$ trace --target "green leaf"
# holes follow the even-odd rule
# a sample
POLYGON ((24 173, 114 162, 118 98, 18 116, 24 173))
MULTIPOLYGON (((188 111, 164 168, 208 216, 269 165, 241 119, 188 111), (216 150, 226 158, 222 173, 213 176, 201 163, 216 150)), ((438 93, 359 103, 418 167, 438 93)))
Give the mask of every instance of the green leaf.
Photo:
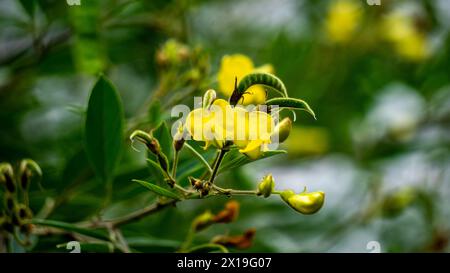
POLYGON ((89 100, 86 118, 85 133, 86 151, 90 162, 97 176, 103 181, 110 181, 113 176, 115 168, 119 159, 122 147, 124 122, 122 105, 120 97, 110 81, 101 75, 91 92, 89 100))
POLYGON ((108 236, 105 232, 98 230, 94 230, 81 227, 69 223, 52 220, 40 219, 34 219, 33 218, 32 223, 36 225, 45 226, 56 228, 72 232, 98 239, 110 241, 108 236))
POLYGON ((161 147, 162 152, 168 157, 168 160, 171 160, 173 157, 173 147, 171 134, 165 122, 161 122, 152 132, 153 137, 155 137, 158 141, 161 147))
POLYGON ((134 179, 132 181, 136 182, 147 188, 151 191, 159 195, 167 197, 172 199, 179 200, 180 200, 180 196, 179 196, 175 193, 156 185, 145 181, 134 179))
POLYGON ((266 105, 271 106, 277 106, 281 108, 287 108, 295 110, 301 110, 305 111, 309 113, 316 119, 315 113, 314 112, 306 102, 300 99, 292 98, 273 98, 271 99, 266 101, 266 105))
POLYGON ((166 176, 164 171, 159 164, 154 161, 150 159, 147 159, 147 162, 151 173, 153 178, 162 185, 165 184, 165 180, 166 176))
MULTIPOLYGON (((254 161, 256 161, 250 159, 246 156, 242 154, 236 149, 229 151, 225 156, 219 169, 219 173, 220 173, 233 169, 238 168, 254 161)), ((271 150, 263 153, 263 154, 258 160, 274 156, 275 155, 287 153, 283 150, 271 150)))
POLYGON ((274 75, 267 73, 251 73, 242 78, 230 97, 230 104, 235 105, 240 99, 247 89, 254 85, 263 85, 268 87, 276 91, 285 97, 288 97, 287 90, 283 82, 279 78, 274 75))

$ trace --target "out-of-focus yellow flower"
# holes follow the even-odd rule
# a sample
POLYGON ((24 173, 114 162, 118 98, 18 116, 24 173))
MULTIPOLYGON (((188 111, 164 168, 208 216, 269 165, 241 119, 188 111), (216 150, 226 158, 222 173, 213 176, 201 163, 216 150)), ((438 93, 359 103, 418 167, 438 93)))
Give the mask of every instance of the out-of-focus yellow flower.
POLYGON ((274 127, 274 122, 271 116, 265 112, 257 111, 248 111, 244 108, 231 106, 228 102, 222 99, 215 99, 210 108, 197 108, 190 112, 185 123, 186 128, 194 140, 198 141, 202 141, 206 142, 205 149, 211 145, 213 145, 218 148, 222 148, 227 141, 231 141, 240 149, 239 151, 252 159, 256 159, 260 157, 268 143, 270 143, 270 138, 273 133, 274 127))
POLYGON ((327 132, 325 129, 318 127, 303 127, 294 126, 291 131, 290 136, 284 143, 289 151, 289 155, 293 156, 304 155, 319 155, 324 153, 328 150, 329 146, 329 137, 327 132))
POLYGON ((361 12, 360 7, 357 1, 345 0, 341 0, 337 1, 334 1, 329 8, 327 16, 325 23, 325 27, 329 38, 333 41, 339 43, 344 43, 349 41, 353 36, 357 28, 361 18, 361 12))
POLYGON ((385 39, 392 43, 397 53, 404 58, 414 61, 420 61, 429 56, 430 51, 428 41, 423 33, 418 30, 415 25, 412 17, 398 12, 393 12, 385 18, 382 25, 381 32, 385 39))
MULTIPOLYGON (((234 89, 235 78, 239 82, 245 75, 255 72, 264 72, 273 74, 274 70, 272 65, 268 64, 255 68, 251 59, 243 54, 235 54, 231 55, 226 55, 222 58, 218 76, 219 90, 225 95, 230 97, 234 89)), ((259 85, 256 85, 249 88, 238 103, 244 105, 259 105, 264 103, 266 99, 266 93, 263 87, 259 85)))

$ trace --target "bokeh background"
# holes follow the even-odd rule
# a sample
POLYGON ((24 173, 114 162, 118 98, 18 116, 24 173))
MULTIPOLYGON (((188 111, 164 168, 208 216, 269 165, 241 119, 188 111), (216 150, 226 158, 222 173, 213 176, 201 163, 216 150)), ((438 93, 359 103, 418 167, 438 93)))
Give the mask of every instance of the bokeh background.
MULTIPOLYGON (((247 228, 256 228, 256 235, 251 248, 231 251, 274 252, 371 252, 371 241, 379 242, 382 252, 445 252, 449 250, 450 222, 450 35, 450 4, 447 0, 400 1, 381 0, 381 5, 369 5, 364 1, 250 0, 246 1, 128 0, 93 1, 81 0, 80 6, 54 0, 0 0, 0 160, 15 163, 24 158, 32 158, 40 164, 44 173, 41 185, 33 184, 30 195, 33 212, 51 219, 70 222, 84 221, 95 215, 101 202, 103 188, 94 177, 83 148, 83 123, 89 93, 100 71, 106 74, 116 86, 121 95, 127 120, 127 130, 153 128, 161 119, 171 123, 170 110, 173 105, 181 103, 193 106, 192 95, 200 95, 209 88, 217 88, 217 75, 222 57, 228 54, 245 54, 258 66, 271 63, 276 75, 284 81, 290 96, 305 99, 317 113, 317 121, 302 113, 297 113, 295 126, 288 141, 283 144, 288 153, 247 165, 219 177, 219 184, 228 187, 253 189, 265 173, 272 172, 278 189, 323 190, 326 194, 326 203, 318 214, 307 216, 296 213, 275 196, 267 198, 236 197, 241 206, 239 218, 234 223, 214 226, 198 234, 195 242, 206 242, 217 234, 242 234, 247 228)), ((122 228, 130 247, 140 251, 175 251, 183 240, 193 218, 208 209, 219 211, 228 199, 224 197, 185 202, 122 228)), ((114 203, 106 212, 106 217, 121 215, 147 205, 155 196, 129 180, 133 178, 152 179, 146 168, 144 155, 133 150, 127 141, 114 182, 114 203)), ((30 251, 57 252, 56 245, 71 240, 63 234, 37 237, 30 251)), ((182 162, 193 161, 186 153, 182 162)), ((26 251, 18 246, 14 251, 26 251)))

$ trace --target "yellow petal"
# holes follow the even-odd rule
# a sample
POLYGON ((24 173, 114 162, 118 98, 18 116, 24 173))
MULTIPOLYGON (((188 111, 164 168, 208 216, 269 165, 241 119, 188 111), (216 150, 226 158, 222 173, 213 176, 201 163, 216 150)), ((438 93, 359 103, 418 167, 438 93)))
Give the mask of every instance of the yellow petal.
POLYGON ((223 56, 218 74, 218 78, 219 90, 220 91, 227 96, 231 95, 234 89, 235 78, 237 77, 238 82, 246 75, 252 73, 254 66, 252 60, 248 57, 244 55, 240 54, 236 54, 232 55, 227 55, 223 56))
POLYGON ((263 151, 263 146, 262 148, 263 142, 264 141, 258 140, 253 140, 248 143, 248 144, 244 149, 240 149, 239 152, 244 154, 250 158, 250 159, 254 160, 258 158, 262 155, 263 151))
POLYGON ((197 108, 190 112, 187 117, 185 126, 192 138, 197 141, 205 141, 213 139, 213 115, 209 111, 202 108, 197 108))
POLYGON ((247 89, 246 91, 241 98, 238 103, 242 105, 261 105, 265 103, 266 99, 266 91, 265 91, 263 86, 261 85, 254 85, 247 89))

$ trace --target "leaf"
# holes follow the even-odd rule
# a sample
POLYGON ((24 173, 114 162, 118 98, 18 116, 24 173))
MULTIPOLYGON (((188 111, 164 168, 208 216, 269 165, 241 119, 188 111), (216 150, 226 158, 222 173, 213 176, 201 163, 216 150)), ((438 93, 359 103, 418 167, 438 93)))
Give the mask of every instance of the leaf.
POLYGON ((34 219, 33 218, 32 223, 36 225, 46 226, 60 229, 76 233, 98 239, 105 240, 109 241, 109 237, 106 233, 99 230, 94 230, 80 227, 70 223, 62 222, 53 220, 39 219, 34 219))
POLYGON ((271 106, 277 106, 281 108, 287 108, 297 110, 301 110, 305 111, 309 113, 316 119, 315 113, 314 112, 306 102, 300 99, 292 98, 273 98, 271 99, 266 101, 266 105, 271 106))
POLYGON ((172 138, 169 130, 165 122, 161 122, 152 132, 153 137, 155 137, 158 141, 161 147, 162 152, 167 156, 170 161, 173 157, 173 149, 172 138))
POLYGON ((136 182, 147 188, 151 191, 159 195, 167 197, 172 199, 179 200, 180 200, 180 196, 179 196, 173 192, 170 191, 154 184, 145 181, 134 179, 132 181, 136 182))
POLYGON ((120 97, 110 81, 101 75, 91 92, 89 100, 86 119, 85 130, 86 151, 90 162, 97 176, 103 181, 108 181, 113 177, 114 171, 119 159, 122 147, 124 122, 122 105, 120 97))
POLYGON ((154 161, 150 159, 147 159, 147 162, 151 173, 153 178, 159 182, 161 184, 165 184, 165 175, 164 171, 159 164, 154 161))
MULTIPOLYGON (((219 173, 220 173, 233 169, 238 168, 242 166, 252 162, 255 161, 250 159, 246 156, 242 154, 236 149, 228 152, 225 156, 219 169, 219 173)), ((287 153, 283 150, 271 150, 269 151, 265 151, 261 157, 258 160, 270 157, 275 155, 287 153)))
POLYGON ((250 73, 241 79, 239 83, 233 92, 230 98, 230 104, 236 104, 248 88, 254 85, 263 85, 271 88, 279 93, 284 97, 288 97, 287 91, 283 82, 279 78, 274 75, 267 73, 250 73))

